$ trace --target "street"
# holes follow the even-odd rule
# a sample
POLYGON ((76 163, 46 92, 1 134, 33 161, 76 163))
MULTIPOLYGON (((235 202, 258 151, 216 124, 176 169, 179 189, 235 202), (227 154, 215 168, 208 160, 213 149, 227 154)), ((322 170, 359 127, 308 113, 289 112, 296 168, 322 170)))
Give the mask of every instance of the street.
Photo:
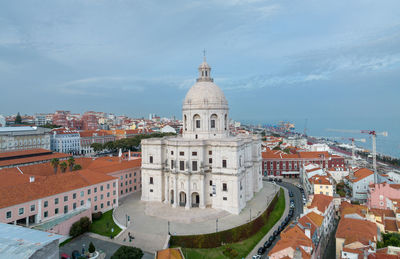
MULTIPOLYGON (((292 221, 297 220, 297 219, 303 211, 303 206, 302 195, 298 187, 290 183, 284 181, 277 184, 285 188, 290 192, 290 190, 293 194, 293 197, 289 198, 294 200, 295 204, 295 208, 293 218, 292 216, 292 221)), ((268 252, 274 247, 278 240, 280 240, 280 236, 279 234, 275 240, 274 240, 272 244, 261 257, 262 258, 267 258, 268 252)), ((290 204, 290 199, 289 201, 285 201, 287 206, 291 205, 290 204)))

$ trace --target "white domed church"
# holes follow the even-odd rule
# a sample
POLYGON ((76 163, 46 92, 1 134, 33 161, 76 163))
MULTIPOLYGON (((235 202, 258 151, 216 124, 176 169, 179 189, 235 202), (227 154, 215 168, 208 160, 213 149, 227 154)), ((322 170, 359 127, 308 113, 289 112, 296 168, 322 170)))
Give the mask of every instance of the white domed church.
POLYGON ((182 136, 146 139, 142 140, 142 200, 163 202, 173 207, 184 207, 188 209, 195 207, 204 208, 208 207, 225 210, 233 214, 239 214, 249 200, 262 188, 261 160, 261 142, 258 136, 245 135, 233 136, 229 135, 228 115, 229 107, 223 92, 213 81, 210 74, 211 69, 205 60, 199 67, 199 77, 194 85, 188 92, 183 103, 183 127, 182 136))

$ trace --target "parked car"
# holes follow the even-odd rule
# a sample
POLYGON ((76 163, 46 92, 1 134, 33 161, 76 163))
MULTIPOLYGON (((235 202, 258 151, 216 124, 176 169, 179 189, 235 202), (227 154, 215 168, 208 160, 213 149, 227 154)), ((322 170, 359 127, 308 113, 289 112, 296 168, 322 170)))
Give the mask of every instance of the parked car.
POLYGON ((61 259, 71 259, 71 258, 68 254, 64 253, 61 254, 61 259))
POLYGON ((276 229, 273 233, 273 236, 276 237, 277 237, 279 233, 276 229))
POLYGON ((269 177, 268 180, 268 181, 272 182, 270 181, 273 181, 273 178, 269 177))
POLYGON ((291 190, 289 193, 290 198, 291 197, 293 197, 294 196, 291 190))
POLYGON ((261 259, 261 255, 257 255, 259 254, 255 255, 251 258, 254 259, 261 259))
POLYGON ((259 254, 257 255, 261 255, 264 254, 266 249, 262 246, 262 247, 259 248, 257 252, 259 254))
POLYGON ((264 248, 266 248, 266 249, 270 247, 272 243, 273 242, 267 241, 264 243, 264 248))
POLYGON ((272 243, 274 241, 275 237, 274 236, 270 236, 268 240, 268 241, 272 243))
POLYGON ((278 182, 282 182, 282 179, 278 178, 278 182))
POLYGON ((283 230, 283 228, 281 224, 278 228, 278 232, 282 232, 283 230))
POLYGON ((81 257, 81 255, 79 251, 75 250, 72 252, 72 259, 77 259, 81 257))

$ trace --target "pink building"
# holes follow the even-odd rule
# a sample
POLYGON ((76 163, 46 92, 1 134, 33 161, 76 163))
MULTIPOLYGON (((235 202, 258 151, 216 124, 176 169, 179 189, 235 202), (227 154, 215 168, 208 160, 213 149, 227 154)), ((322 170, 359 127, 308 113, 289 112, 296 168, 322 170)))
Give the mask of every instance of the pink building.
POLYGON ((367 204, 369 208, 389 209, 393 210, 400 209, 400 184, 395 184, 382 183, 378 184, 372 184, 369 186, 367 204))
POLYGON ((91 214, 98 211, 104 212, 118 206, 118 199, 127 195, 141 190, 141 180, 140 171, 141 159, 130 160, 119 160, 121 158, 105 157, 94 160, 86 158, 79 158, 74 162, 82 166, 82 170, 61 173, 58 169, 56 173, 49 163, 33 165, 23 167, 3 169, 0 175, 0 186, 1 190, 0 201, 0 222, 28 226, 34 225, 35 228, 63 235, 68 235, 70 226, 85 215, 91 219, 91 214))

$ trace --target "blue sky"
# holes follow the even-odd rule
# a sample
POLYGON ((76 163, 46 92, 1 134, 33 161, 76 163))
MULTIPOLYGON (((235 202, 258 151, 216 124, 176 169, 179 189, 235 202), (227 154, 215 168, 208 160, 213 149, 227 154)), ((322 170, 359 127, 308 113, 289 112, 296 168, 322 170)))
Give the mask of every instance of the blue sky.
POLYGON ((17 1, 6 0, 0 2, 0 114, 51 112, 61 109, 77 112, 92 110, 139 116, 155 113, 165 116, 181 116, 180 108, 185 95, 197 76, 197 68, 202 60, 202 51, 205 47, 215 81, 224 91, 228 99, 233 119, 248 121, 300 120, 324 118, 367 119, 382 118, 400 123, 400 1, 340 0, 334 1, 284 0, 280 1, 244 0, 180 1, 65 0, 17 1))

